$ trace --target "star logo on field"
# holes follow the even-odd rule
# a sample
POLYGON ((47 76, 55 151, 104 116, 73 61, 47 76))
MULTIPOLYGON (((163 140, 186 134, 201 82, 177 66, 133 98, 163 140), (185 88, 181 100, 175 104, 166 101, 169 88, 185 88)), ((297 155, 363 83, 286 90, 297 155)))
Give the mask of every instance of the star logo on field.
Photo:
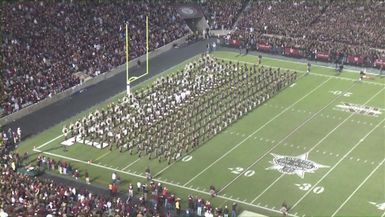
POLYGON ((308 157, 309 153, 305 153, 297 156, 294 156, 280 155, 272 153, 270 154, 274 157, 272 161, 269 162, 273 165, 270 167, 266 168, 266 170, 276 170, 282 173, 291 175, 294 174, 298 175, 299 177, 304 178, 304 176, 306 172, 310 173, 314 173, 317 169, 322 168, 328 168, 329 166, 324 165, 313 162, 315 161, 308 160, 308 157))

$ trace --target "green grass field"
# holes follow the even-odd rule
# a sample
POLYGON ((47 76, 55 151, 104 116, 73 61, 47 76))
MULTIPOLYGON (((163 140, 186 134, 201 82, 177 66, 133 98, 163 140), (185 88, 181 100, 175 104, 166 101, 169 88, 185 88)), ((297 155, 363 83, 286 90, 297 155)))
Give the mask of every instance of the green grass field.
MULTIPOLYGON (((310 75, 303 75, 307 65, 298 62, 268 58, 263 58, 263 64, 267 66, 296 70, 301 74, 296 83, 245 116, 189 155, 170 165, 152 160, 114 151, 100 150, 81 144, 70 145, 68 152, 63 152, 60 144, 64 139, 61 132, 63 126, 68 120, 25 141, 19 147, 18 152, 41 153, 50 157, 67 160, 76 168, 88 170, 94 183, 105 186, 111 181, 111 172, 116 171, 122 179, 120 190, 125 192, 129 183, 144 182, 144 169, 149 166, 155 177, 155 181, 162 182, 184 200, 188 194, 199 195, 209 199, 216 207, 237 202, 242 209, 256 212, 266 215, 282 215, 279 211, 281 205, 284 200, 291 206, 290 216, 385 216, 385 138, 384 134, 385 130, 385 79, 373 75, 374 80, 357 82, 358 72, 346 71, 337 76, 333 68, 314 66, 310 75), (211 199, 208 192, 210 184, 221 190, 218 197, 211 199)), ((257 62, 255 56, 239 56, 235 53, 227 52, 217 52, 213 55, 223 59, 251 63, 257 62)), ((172 73, 183 66, 182 63, 163 73, 172 73)), ((137 87, 148 84, 150 80, 137 87)), ((84 115, 86 110, 76 116, 84 115)), ((105 106, 106 102, 98 106, 105 106)))

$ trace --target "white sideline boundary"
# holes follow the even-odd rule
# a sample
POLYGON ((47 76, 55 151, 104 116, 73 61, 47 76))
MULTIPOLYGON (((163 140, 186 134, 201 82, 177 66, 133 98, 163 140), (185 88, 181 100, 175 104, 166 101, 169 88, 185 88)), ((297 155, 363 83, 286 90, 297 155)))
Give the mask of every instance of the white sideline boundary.
MULTIPOLYGON (((309 153, 312 151, 327 138, 336 130, 348 120, 353 116, 356 114, 354 113, 352 113, 341 122, 333 129, 319 141, 311 148, 306 152, 309 153)), ((253 203, 260 197, 268 190, 286 174, 282 174, 274 181, 259 195, 251 202, 253 203)), ((367 100, 364 104, 366 104, 369 102, 384 90, 384 88, 382 88, 382 89, 367 100)), ((249 170, 250 168, 249 166, 248 168, 244 170, 249 170)), ((339 98, 338 96, 337 98, 339 98)))
POLYGON ((371 172, 361 183, 348 197, 338 208, 331 216, 334 217, 340 210, 351 198, 367 181, 384 163, 385 161, 385 157, 371 172))
MULTIPOLYGON (((305 63, 298 61, 299 62, 285 59, 275 58, 267 56, 262 57, 265 59, 267 59, 279 61, 285 62, 292 63, 300 65, 307 65, 307 63, 305 63)), ((319 64, 312 64, 315 66, 322 68, 335 69, 335 67, 321 65, 319 64)), ((348 72, 359 73, 359 71, 358 70, 346 69, 344 70, 348 72)), ((235 53, 237 52, 229 51, 216 51, 219 52, 226 52, 235 53)), ((379 74, 368 72, 366 73, 368 74, 375 75, 379 75, 379 74)), ((252 54, 248 54, 249 56, 253 56, 257 57, 257 56, 252 54)), ((314 61, 312 62, 316 62, 318 61, 314 61)))
POLYGON ((219 161, 225 157, 235 149, 245 142, 247 140, 253 136, 254 134, 258 132, 274 120, 280 116, 284 113, 289 110, 295 105, 311 94, 317 90, 327 82, 332 79, 330 78, 328 78, 328 79, 324 81, 312 90, 298 100, 292 104, 275 116, 268 121, 241 141, 236 145, 224 154, 219 158, 212 163, 207 167, 200 172, 183 185, 184 186, 185 186, 192 182, 196 178, 202 174, 219 161))
MULTIPOLYGON (((311 72, 307 75, 311 75, 315 76, 332 78, 342 80, 353 81, 357 82, 358 80, 359 79, 355 79, 343 77, 339 77, 328 75, 317 73, 311 72)), ((305 74, 307 72, 303 70, 298 70, 289 68, 272 66, 266 64, 262 64, 263 66, 273 68, 281 68, 279 69, 294 71, 305 74)), ((214 56, 218 59, 229 61, 230 61, 249 64, 249 65, 253 65, 253 62, 245 61, 236 61, 232 59, 225 58, 214 56)), ((374 82, 363 80, 365 81, 360 81, 367 84, 385 86, 385 84, 374 82)), ((298 62, 286 61, 287 62, 293 63, 295 64, 298 62)), ((281 61, 282 60, 271 58, 269 59, 277 60, 281 61)))
MULTIPOLYGON (((142 175, 125 171, 110 167, 98 164, 77 159, 53 153, 41 151, 35 148, 33 151, 60 158, 80 163, 86 164, 104 169, 121 173, 139 178, 144 179, 148 178, 147 177, 142 175)), ((283 213, 279 210, 274 209, 249 203, 241 200, 239 199, 234 199, 230 198, 220 195, 216 197, 223 199, 235 202, 249 206, 257 208, 276 213, 282 214, 283 213)), ((196 189, 190 187, 186 187, 178 184, 174 184, 176 183, 171 181, 166 181, 158 179, 153 179, 154 181, 168 185, 168 186, 172 186, 199 193, 209 196, 212 196, 209 192, 196 189)), ((287 215, 293 217, 299 217, 299 216, 291 214, 287 215)))
MULTIPOLYGON (((385 121, 385 119, 384 119, 381 121, 373 128, 362 138, 341 158, 327 173, 323 176, 298 200, 292 207, 292 209, 296 207, 314 188, 319 185, 319 183, 325 179, 343 160, 357 147, 376 129, 377 128, 385 121)), ((383 89, 382 87, 381 92, 383 89)))

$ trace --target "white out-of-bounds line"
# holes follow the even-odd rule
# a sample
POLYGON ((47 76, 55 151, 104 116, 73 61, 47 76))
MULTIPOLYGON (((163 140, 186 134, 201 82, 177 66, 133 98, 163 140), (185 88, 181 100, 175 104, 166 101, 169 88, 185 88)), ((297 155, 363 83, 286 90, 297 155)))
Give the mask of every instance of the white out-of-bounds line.
MULTIPOLYGON (((312 151, 317 147, 336 130, 348 120, 356 113, 352 113, 341 122, 333 129, 319 141, 311 148, 309 149, 307 153, 311 152, 312 151)), ((261 193, 251 202, 253 203, 259 198, 269 189, 282 178, 285 174, 282 174, 273 182, 261 193)), ((366 104, 372 100, 374 98, 380 93, 381 93, 384 88, 382 88, 382 89, 365 102, 364 104, 366 104)), ((250 167, 249 166, 246 170, 246 171, 250 169, 250 167)))
POLYGON ((367 181, 378 169, 379 168, 382 166, 385 161, 385 157, 371 172, 363 181, 348 197, 338 208, 331 216, 334 217, 340 210, 351 198, 367 181))
POLYGON ((63 136, 65 135, 63 134, 60 135, 50 140, 35 148, 35 147, 33 148, 39 150, 41 148, 45 146, 58 139, 62 137, 63 136))
MULTIPOLYGON (((301 65, 307 65, 307 63, 305 63, 297 61, 288 60, 284 59, 276 58, 266 56, 262 58, 278 61, 285 62, 301 65)), ((326 66, 318 64, 314 64, 314 66, 322 68, 335 69, 335 67, 326 66)), ((353 72, 355 73, 359 73, 359 71, 357 70, 345 69, 345 71, 353 72)), ((367 72, 367 74, 376 75, 378 75, 379 74, 367 72)), ((253 56, 255 56, 254 54, 253 56)))
MULTIPOLYGON (((312 72, 308 74, 311 75, 313 75, 321 77, 325 77, 337 79, 343 80, 354 81, 358 81, 358 79, 355 79, 343 77, 339 77, 328 75, 317 73, 312 72)), ((295 69, 282 67, 272 66, 265 64, 263 65, 266 66, 273 68, 281 68, 279 69, 294 71, 302 73, 307 73, 306 71, 302 70, 297 70, 295 69)), ((385 86, 385 84, 375 82, 367 81, 361 81, 364 83, 370 84, 374 85, 385 86)), ((220 59, 230 61, 235 61, 232 59, 225 58, 219 57, 215 57, 218 59, 220 59)), ((236 62, 250 64, 254 64, 251 62, 247 61, 243 61, 240 60, 236 62)), ((291 61, 289 62, 294 63, 296 62, 291 62, 291 61)))
MULTIPOLYGON (((254 162, 243 171, 247 171, 256 164, 277 147, 288 138, 300 129, 310 121, 314 119, 317 115, 327 108, 343 95, 342 93, 341 95, 340 95, 336 97, 315 113, 312 115, 293 130, 276 144, 267 151, 254 162)), ((252 201, 252 204, 256 200, 263 194, 275 183, 284 175, 282 175, 279 177, 261 193, 252 201)), ((231 181, 219 191, 223 191, 240 177, 245 174, 242 172, 238 175, 231 181)), ((355 84, 353 84, 346 90, 344 91, 346 92, 352 88, 353 88, 355 84)), ((314 146, 311 150, 315 148, 320 142, 314 146)), ((333 132, 336 128, 332 130, 333 132)), ((322 139, 321 142, 323 141, 322 139)))
POLYGON ((249 135, 224 154, 213 162, 208 166, 196 175, 183 185, 184 186, 188 185, 191 182, 196 178, 202 174, 219 161, 224 158, 234 150, 262 129, 270 123, 279 117, 284 113, 289 110, 294 106, 305 98, 310 95, 317 90, 332 78, 328 78, 328 79, 324 81, 312 90, 292 104, 275 116, 265 123, 264 124, 249 135))
MULTIPOLYGON (((117 172, 143 179, 147 179, 148 178, 142 175, 132 173, 114 168, 90 162, 88 162, 81 160, 57 154, 54 153, 41 151, 34 149, 34 151, 61 158, 93 166, 108 170, 117 172)), ((153 181, 165 184, 171 186, 199 193, 210 196, 212 195, 209 192, 195 189, 194 188, 186 187, 175 183, 164 181, 166 180, 153 179, 153 181)), ((281 211, 249 203, 248 203, 244 201, 233 199, 219 195, 217 196, 219 198, 239 203, 254 207, 272 212, 277 213, 281 213, 281 211)), ((289 215, 290 216, 295 217, 299 217, 298 216, 290 214, 289 215)))
POLYGON ((385 121, 385 119, 384 119, 380 122, 371 130, 361 139, 340 159, 327 173, 323 176, 298 200, 292 207, 292 209, 296 207, 310 192, 312 192, 315 187, 319 185, 319 183, 325 179, 343 160, 358 146, 370 135, 373 131, 385 121))
POLYGON ((129 164, 125 167, 121 170, 125 170, 140 160, 142 158, 139 158, 129 164))

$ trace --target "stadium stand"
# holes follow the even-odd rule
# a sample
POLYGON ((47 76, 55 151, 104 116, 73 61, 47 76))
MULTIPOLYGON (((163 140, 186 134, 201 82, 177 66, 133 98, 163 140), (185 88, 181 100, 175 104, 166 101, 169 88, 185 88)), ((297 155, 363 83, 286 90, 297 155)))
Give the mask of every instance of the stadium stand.
POLYGON ((227 43, 234 46, 238 46, 241 44, 249 44, 252 48, 263 52, 267 52, 295 57, 303 57, 315 60, 334 62, 337 61, 360 66, 373 66, 378 68, 385 63, 384 38, 383 36, 384 32, 383 28, 377 28, 384 18, 385 4, 380 1, 355 1, 351 2, 329 1, 294 1, 259 1, 251 3, 250 8, 241 15, 240 20, 233 33, 227 36, 227 43))
POLYGON ((80 83, 80 79, 73 73, 82 72, 92 77, 107 71, 125 62, 124 45, 124 23, 128 22, 130 26, 131 58, 137 57, 145 53, 145 14, 148 14, 151 23, 150 32, 150 49, 153 50, 187 34, 188 30, 185 24, 174 11, 172 7, 161 2, 151 3, 136 3, 118 2, 113 4, 83 3, 78 2, 66 3, 27 2, 13 3, 2 3, 2 17, 1 22, 3 34, 2 40, 3 66, 1 76, 7 98, 2 106, 6 115, 80 83))
POLYGON ((216 30, 232 29, 233 25, 234 24, 245 5, 249 1, 243 0, 226 1, 216 0, 211 0, 202 4, 205 16, 206 16, 209 25, 211 29, 216 30))

